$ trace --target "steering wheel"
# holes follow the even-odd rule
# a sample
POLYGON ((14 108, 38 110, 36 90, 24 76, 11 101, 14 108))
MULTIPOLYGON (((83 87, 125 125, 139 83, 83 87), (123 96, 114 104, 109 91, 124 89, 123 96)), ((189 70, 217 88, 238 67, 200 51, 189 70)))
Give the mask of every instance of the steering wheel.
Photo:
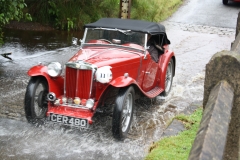
POLYGON ((98 39, 106 42, 107 42, 111 44, 112 44, 112 42, 106 39, 98 39))

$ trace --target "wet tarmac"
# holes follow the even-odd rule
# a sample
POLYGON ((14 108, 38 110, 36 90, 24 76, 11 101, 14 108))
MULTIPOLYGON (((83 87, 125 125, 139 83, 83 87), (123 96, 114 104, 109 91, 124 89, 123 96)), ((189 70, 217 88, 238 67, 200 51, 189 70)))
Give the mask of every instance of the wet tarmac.
POLYGON ((23 102, 25 91, 29 78, 26 73, 29 68, 39 62, 46 64, 52 61, 59 61, 64 64, 78 49, 78 46, 74 46, 66 42, 60 47, 56 49, 39 47, 32 50, 22 45, 17 41, 13 43, 7 42, 6 45, 0 48, 0 52, 12 52, 13 61, 8 60, 0 57, 0 109, 0 151, 0 159, 71 159, 85 160, 96 159, 100 160, 111 159, 137 160, 142 159, 147 154, 149 145, 160 139, 169 120, 176 115, 193 106, 200 106, 202 102, 205 70, 205 66, 214 53, 224 50, 229 50, 232 41, 234 40, 237 15, 240 9, 238 4, 232 3, 228 6, 224 6, 221 1, 217 0, 208 1, 186 0, 183 6, 174 15, 164 22, 171 44, 170 48, 175 52, 177 61, 176 72, 173 83, 172 90, 169 96, 165 100, 158 96, 158 105, 153 105, 148 101, 143 100, 137 103, 133 124, 128 138, 122 142, 116 141, 112 138, 111 131, 111 115, 100 115, 96 116, 96 120, 89 130, 83 131, 48 122, 44 125, 40 127, 35 127, 27 123, 25 117, 23 107, 23 102), (219 15, 226 12, 226 15, 219 18, 219 15), (231 14, 231 18, 227 17, 231 14))

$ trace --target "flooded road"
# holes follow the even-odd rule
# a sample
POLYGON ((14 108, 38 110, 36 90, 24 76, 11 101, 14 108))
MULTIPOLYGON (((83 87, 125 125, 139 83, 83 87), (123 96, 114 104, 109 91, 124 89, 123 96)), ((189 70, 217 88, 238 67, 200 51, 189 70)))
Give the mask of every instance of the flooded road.
POLYGON ((149 145, 161 138, 168 120, 175 115, 182 112, 187 109, 202 103, 203 93, 203 87, 205 71, 205 66, 214 53, 224 50, 229 50, 231 43, 234 39, 237 14, 239 11, 239 5, 232 3, 228 6, 224 6, 221 1, 217 0, 208 1, 186 0, 183 6, 170 18, 163 22, 167 31, 168 37, 171 41, 170 49, 175 52, 177 61, 176 72, 173 83, 172 90, 169 96, 165 100, 158 96, 158 105, 153 105, 148 101, 144 101, 137 102, 134 117, 133 125, 128 138, 122 142, 116 141, 112 138, 111 129, 111 115, 97 115, 93 124, 88 130, 83 131, 47 122, 47 124, 40 127, 35 127, 27 123, 25 117, 23 107, 23 102, 25 91, 29 78, 26 73, 29 68, 39 62, 46 64, 52 61, 59 61, 64 64, 78 49, 78 46, 72 45, 72 37, 82 38, 77 35, 64 35, 65 40, 61 40, 61 34, 51 35, 52 39, 44 38, 44 34, 50 35, 50 33, 33 34, 29 41, 24 42, 15 35, 9 34, 6 44, 0 50, 1 53, 12 52, 12 61, 0 57, 0 118, 0 150, 0 159, 67 159, 90 160, 94 159, 103 160, 113 160, 117 159, 122 160, 135 160, 143 159, 147 153, 149 145), (227 13, 220 17, 222 13, 227 13))

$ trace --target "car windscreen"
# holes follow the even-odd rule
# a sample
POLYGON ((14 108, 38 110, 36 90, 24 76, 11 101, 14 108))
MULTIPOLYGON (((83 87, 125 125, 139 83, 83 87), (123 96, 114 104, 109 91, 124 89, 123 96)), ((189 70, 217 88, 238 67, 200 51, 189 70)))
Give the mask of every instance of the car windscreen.
POLYGON ((144 46, 144 42, 145 34, 140 32, 135 32, 128 30, 109 29, 95 28, 88 28, 87 33, 85 39, 85 43, 99 43, 104 42, 104 44, 112 44, 121 45, 130 43, 137 44, 141 46, 144 46))

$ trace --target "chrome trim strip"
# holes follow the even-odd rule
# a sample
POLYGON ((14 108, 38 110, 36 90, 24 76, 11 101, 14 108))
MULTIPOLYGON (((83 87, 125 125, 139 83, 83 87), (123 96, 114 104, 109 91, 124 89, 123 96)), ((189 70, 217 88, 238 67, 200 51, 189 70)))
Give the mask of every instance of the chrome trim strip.
POLYGON ((130 32, 131 30, 120 29, 114 28, 107 28, 101 27, 98 27, 94 28, 90 28, 93 29, 106 30, 108 30, 119 31, 123 33, 126 32, 130 32))
POLYGON ((64 103, 66 104, 62 104, 59 106, 69 107, 73 108, 77 108, 81 109, 92 110, 82 105, 79 105, 77 106, 73 104, 64 103))
POLYGON ((86 62, 81 60, 77 61, 74 61, 76 62, 71 61, 65 64, 66 66, 72 68, 82 70, 88 70, 97 69, 97 66, 86 62))
POLYGON ((65 70, 65 74, 63 78, 64 78, 64 97, 66 97, 66 63, 64 66, 65 70))
POLYGON ((90 89, 89 98, 91 98, 92 91, 93 81, 95 73, 97 70, 97 68, 92 68, 92 72, 91 83, 90 89))
POLYGON ((106 44, 92 43, 83 43, 83 49, 85 45, 86 46, 98 46, 103 47, 101 46, 114 47, 121 48, 129 50, 134 50, 142 52, 143 52, 147 51, 145 49, 141 49, 132 47, 126 46, 115 44, 106 44))
POLYGON ((149 35, 145 34, 145 38, 144 47, 145 51, 144 49, 144 59, 147 59, 147 55, 146 57, 147 53, 146 55, 147 47, 147 40, 148 36, 149 35))
POLYGON ((78 95, 78 91, 79 81, 78 83, 79 75, 79 71, 77 70, 76 80, 77 78, 76 83, 76 88, 75 95, 78 95))
POLYGON ((86 37, 88 29, 89 28, 85 28, 84 35, 83 34, 83 39, 81 41, 81 46, 79 47, 83 48, 82 47, 85 42, 86 37))

